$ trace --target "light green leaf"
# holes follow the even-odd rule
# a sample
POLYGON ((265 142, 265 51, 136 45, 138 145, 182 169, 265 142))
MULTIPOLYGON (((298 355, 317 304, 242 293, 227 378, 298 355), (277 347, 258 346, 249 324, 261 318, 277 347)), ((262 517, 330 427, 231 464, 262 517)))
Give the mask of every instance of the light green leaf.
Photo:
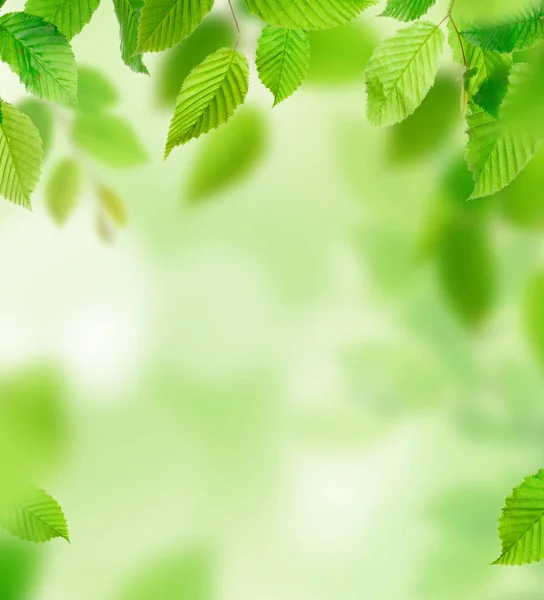
POLYGON ((292 30, 269 25, 265 26, 258 42, 256 61, 259 76, 262 82, 274 95, 274 106, 286 99, 301 85, 308 71, 310 56, 310 42, 307 32, 298 30, 292 30))
POLYGON ((504 53, 510 53, 514 51, 520 51, 531 47, 544 40, 544 1, 539 6, 526 11, 521 11, 507 21, 488 25, 472 25, 467 27, 462 31, 462 35, 473 44, 488 50, 504 53))
POLYGON ((18 75, 28 91, 42 98, 67 103, 77 103, 77 70, 73 53, 69 43, 54 25, 48 23, 40 17, 23 13, 9 13, 0 17, 0 59, 8 64, 13 71, 18 75))
POLYGON ((513 490, 512 494, 506 499, 502 514, 499 523, 499 532, 502 543, 502 554, 493 564, 514 566, 532 563, 544 559, 544 470, 540 470, 537 474, 527 477, 521 485, 513 490))
POLYGON ((0 526, 22 540, 38 543, 45 542, 55 538, 63 538, 69 542, 68 526, 62 510, 57 502, 43 490, 33 488, 21 496, 10 506, 0 514, 0 526))
POLYGON ((130 67, 135 73, 149 74, 147 68, 143 62, 141 53, 137 53, 138 37, 138 32, 142 9, 144 5, 144 0, 113 0, 115 12, 120 26, 121 50, 122 58, 126 65, 130 67))
POLYGON ((363 11, 376 3, 376 0, 314 0, 310 3, 306 0, 246 0, 247 7, 250 11, 258 16, 266 23, 291 29, 314 30, 327 29, 343 25, 355 18, 363 11))
POLYGON ((431 7, 435 4, 436 0, 389 0, 386 9, 381 16, 394 18, 398 20, 406 22, 416 20, 426 14, 431 7))
POLYGON ((116 104, 119 98, 116 88, 112 84, 100 71, 90 67, 79 67, 78 105, 77 109, 90 112, 102 111, 110 108, 116 104))
POLYGON ((31 98, 27 98, 17 105, 17 109, 21 112, 29 116, 36 127, 42 140, 44 156, 46 157, 53 141, 54 123, 54 117, 50 105, 43 101, 31 98))
POLYGON ((100 4, 100 0, 27 0, 25 7, 25 12, 42 17, 46 21, 55 25, 59 30, 69 40, 83 29, 90 21, 95 11, 100 4))
POLYGON ((201 201, 216 193, 221 191, 250 174, 262 158, 267 146, 267 125, 261 112, 255 108, 243 107, 227 125, 210 135, 197 155, 195 163, 191 172, 188 187, 188 199, 193 202, 201 201))
POLYGON ((138 42, 138 52, 155 52, 170 48, 188 36, 197 28, 213 6, 215 0, 147 0, 141 14, 138 42))
POLYGON ((111 167, 132 167, 144 163, 147 159, 146 153, 129 122, 117 116, 100 113, 80 113, 74 121, 72 133, 74 141, 85 151, 94 158, 111 167))
POLYGON ((12 202, 30 208, 30 198, 39 180, 43 158, 42 144, 38 130, 29 117, 22 113, 6 102, 1 102, 0 106, 2 111, 3 117, 0 127, 0 171, 2 175, 0 179, 0 194, 12 202))
POLYGON ((523 308, 524 312, 523 316, 525 333, 529 344, 533 352, 541 367, 544 367, 544 272, 541 271, 534 275, 529 284, 525 296, 523 308))
POLYGON ((165 153, 166 158, 173 148, 200 136, 228 121, 237 107, 243 103, 248 92, 249 68, 247 60, 243 54, 224 47, 211 55, 192 71, 185 81, 178 96, 176 108, 170 126, 165 153))
POLYGON ((47 183, 45 193, 46 203, 50 214, 59 224, 63 224, 72 214, 81 191, 82 179, 82 171, 80 165, 72 159, 68 158, 58 163, 50 175, 47 183))
POLYGON ((127 212, 124 204, 121 198, 117 192, 111 188, 103 185, 98 187, 98 195, 101 205, 107 214, 114 223, 121 227, 127 224, 128 217, 127 212))
POLYGON ((391 125, 401 121, 413 113, 425 97, 433 85, 438 68, 438 60, 443 48, 444 36, 439 28, 428 22, 418 22, 398 32, 395 36, 384 41, 373 53, 367 65, 366 72, 368 99, 367 113, 369 121, 373 124, 379 126, 391 125))

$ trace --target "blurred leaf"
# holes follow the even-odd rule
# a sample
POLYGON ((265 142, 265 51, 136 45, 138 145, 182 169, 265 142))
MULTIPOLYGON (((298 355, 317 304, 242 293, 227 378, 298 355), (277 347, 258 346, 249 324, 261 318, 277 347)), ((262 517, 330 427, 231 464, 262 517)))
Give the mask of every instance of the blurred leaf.
POLYGON ((542 271, 534 275, 528 286, 525 296, 524 305, 524 318, 525 330, 528 341, 531 346, 536 357, 542 367, 544 367, 544 273, 542 271))
POLYGON ((235 33, 231 24, 223 19, 210 17, 206 19, 202 25, 195 30, 193 34, 165 54, 162 63, 157 85, 157 95, 161 106, 167 106, 174 105, 182 85, 184 81, 194 67, 201 63, 207 56, 221 48, 231 46, 235 39, 235 33))
POLYGON ((506 500, 499 524, 499 532, 502 542, 502 554, 494 564, 507 565, 523 565, 539 561, 544 558, 544 531, 543 527, 544 513, 544 469, 535 475, 527 477, 521 485, 515 489, 506 500))
POLYGON ((311 53, 307 82, 325 86, 349 84, 358 81, 363 82, 366 64, 374 49, 379 44, 376 34, 366 23, 355 22, 342 27, 310 33, 311 53))
POLYGON ((25 7, 26 12, 42 17, 46 21, 56 25, 60 32, 65 35, 68 40, 81 31, 85 25, 89 23, 95 11, 100 4, 100 0, 27 0, 25 7))
POLYGON ((40 177, 43 158, 42 144, 38 130, 28 116, 20 112, 8 103, 2 101, 0 105, 2 114, 2 120, 0 124, 0 171, 3 175, 0 179, 0 194, 12 202, 30 208, 30 199, 40 177))
POLYGON ((258 42, 256 61, 257 68, 261 82, 274 94, 274 107, 294 93, 302 83, 306 76, 308 69, 310 57, 310 42, 307 32, 287 29, 266 25, 263 30, 258 42))
POLYGON ((45 102, 35 99, 28 98, 22 101, 17 107, 19 111, 27 115, 32 121, 38 130, 43 144, 43 152, 46 157, 51 147, 53 139, 54 123, 54 117, 50 106, 45 102))
POLYGON ((142 9, 144 5, 144 0, 114 0, 114 8, 120 26, 121 52, 122 58, 126 65, 130 67, 135 73, 149 74, 147 69, 142 60, 142 55, 136 52, 138 40, 138 31, 142 9))
POLYGON ((115 190, 103 185, 101 185, 98 190, 98 194, 101 205, 113 222, 119 226, 124 226, 127 221, 127 212, 124 204, 122 200, 115 190))
POLYGON ((188 186, 188 196, 191 201, 200 201, 224 189, 249 175, 262 159, 267 146, 267 124, 260 110, 250 107, 243 107, 225 127, 214 132, 204 143, 197 155, 195 163, 191 171, 188 186))
POLYGON ((459 89, 454 80, 449 77, 438 77, 435 84, 414 114, 391 129, 389 141, 389 154, 392 160, 406 162, 418 161, 439 151, 450 137, 454 126, 460 123, 459 89))
POLYGON ((74 121, 72 133, 74 141, 84 150, 95 159, 111 167, 132 167, 144 163, 147 159, 146 153, 129 122, 120 117, 98 113, 82 113, 77 115, 74 121))
POLYGON ((105 110, 112 107, 118 102, 119 98, 117 91, 108 79, 99 70, 89 67, 79 67, 79 74, 78 99, 78 109, 91 112, 105 110))
POLYGON ((0 58, 9 65, 13 72, 17 74, 29 92, 44 99, 72 104, 77 103, 77 69, 73 52, 69 43, 54 25, 48 23, 40 17, 20 12, 18 13, 8 13, 0 17, 0 58))
POLYGON ((48 209, 53 218, 60 224, 64 223, 70 216, 75 207, 78 198, 81 191, 82 177, 82 171, 80 165, 72 159, 67 158, 58 163, 50 175, 47 182, 45 195, 48 209))
POLYGON ((246 57, 240 53, 226 48, 221 49, 207 57, 201 64, 194 69, 184 82, 178 97, 176 107, 170 125, 165 151, 165 158, 169 156, 174 147, 184 144, 220 126, 229 120, 236 109, 245 101, 249 83, 249 67, 246 57))
POLYGON ((2 600, 25 600, 30 597, 30 593, 38 561, 38 556, 35 548, 11 537, 7 536, 0 537, 0 587, 2 600))
POLYGON ((141 53, 161 51, 174 46, 183 39, 189 36, 201 23, 214 4, 214 0, 173 0, 146 0, 144 7, 142 8, 140 20, 137 51, 141 53))
POLYGON ((114 233, 109 221, 107 219, 103 212, 100 212, 97 216, 95 222, 96 232, 100 240, 108 244, 114 243, 115 238, 114 233))
POLYGON ((392 125, 405 119, 416 110, 433 86, 438 69, 438 60, 443 50, 444 36, 442 30, 431 23, 422 21, 413 24, 398 31, 396 35, 383 41, 373 52, 365 71, 368 97, 367 108, 367 117, 371 124, 378 126, 392 125))
POLYGON ((149 600, 153 598, 164 600, 212 600, 215 596, 213 582, 213 575, 209 557, 207 553, 196 551, 185 551, 169 556, 158 562, 146 568, 140 568, 125 591, 118 596, 118 600, 149 600))
POLYGON ((493 251, 485 224, 477 220, 455 218, 442 231, 438 249, 438 268, 439 280, 444 294, 451 307, 463 323, 471 327, 477 327, 485 320, 494 304, 496 283, 496 277, 493 251))
POLYGON ((55 538, 63 538, 69 542, 68 526, 62 510, 57 502, 43 490, 36 488, 32 488, 17 497, 16 501, 5 510, 0 511, 0 527, 24 541, 39 543, 45 542, 55 538))

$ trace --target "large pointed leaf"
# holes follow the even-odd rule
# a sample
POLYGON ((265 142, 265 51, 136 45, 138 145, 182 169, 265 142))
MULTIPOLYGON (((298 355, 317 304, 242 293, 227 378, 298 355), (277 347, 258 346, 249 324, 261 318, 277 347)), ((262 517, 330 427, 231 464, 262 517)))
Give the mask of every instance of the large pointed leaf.
POLYGON ((0 104, 3 118, 0 124, 0 194, 11 201, 29 208, 31 195, 36 186, 40 176, 43 157, 42 143, 37 128, 28 116, 18 111, 8 103, 3 102, 0 104))
POLYGON ((77 70, 73 53, 69 43, 54 25, 46 22, 40 17, 24 13, 9 13, 0 17, 0 59, 7 63, 14 72, 18 75, 28 91, 40 97, 50 100, 77 104, 77 70))
POLYGON ((249 10, 267 23, 287 28, 309 30, 327 29, 345 24, 353 19, 365 9, 375 4, 377 0, 314 0, 310 2, 306 0, 245 0, 249 10))
POLYGON ((381 16, 394 18, 401 21, 412 21, 420 18, 435 4, 436 0, 388 0, 387 7, 381 16))
POLYGON ((130 67, 134 72, 139 73, 148 74, 148 71, 143 62, 141 54, 136 53, 138 42, 138 31, 141 15, 141 11, 144 5, 144 0, 113 0, 115 11, 120 27, 121 49, 122 58, 126 65, 130 67))
POLYGON ((415 111, 430 90, 434 82, 438 68, 438 60, 443 48, 444 36, 441 30, 434 24, 427 22, 419 22, 399 31, 395 36, 384 41, 373 53, 367 65, 366 74, 368 98, 367 115, 372 124, 380 126, 391 125, 401 121, 415 111))
POLYGON ((536 475, 527 477, 521 485, 515 489, 506 500, 499 523, 499 532, 502 542, 502 554, 493 564, 506 565, 522 565, 536 562, 544 558, 544 470, 540 470, 536 475))
POLYGON ((141 14, 138 45, 138 52, 149 52, 160 51, 172 47, 192 33, 211 9, 215 0, 147 0, 141 14))
POLYGON ((60 32, 70 39, 81 31, 85 25, 89 23, 95 11, 100 4, 100 0, 27 0, 25 11, 32 14, 42 17, 46 21, 56 25, 60 32))
POLYGON ((262 82, 274 95, 274 106, 287 98, 300 86, 308 71, 310 55, 310 42, 307 32, 299 30, 292 30, 274 26, 265 26, 258 43, 256 62, 259 75, 262 82))
POLYGON ((0 527, 23 540, 38 543, 45 542, 55 538, 63 538, 69 542, 68 527, 62 509, 54 499, 44 491, 36 488, 32 488, 17 498, 8 508, 1 511, 0 518, 0 527))
POLYGON ((206 133, 224 123, 232 116, 236 108, 244 102, 248 89, 249 67, 244 54, 225 48, 210 55, 197 67, 192 71, 185 81, 178 96, 176 108, 170 126, 165 153, 166 158, 174 147, 185 143, 206 133))

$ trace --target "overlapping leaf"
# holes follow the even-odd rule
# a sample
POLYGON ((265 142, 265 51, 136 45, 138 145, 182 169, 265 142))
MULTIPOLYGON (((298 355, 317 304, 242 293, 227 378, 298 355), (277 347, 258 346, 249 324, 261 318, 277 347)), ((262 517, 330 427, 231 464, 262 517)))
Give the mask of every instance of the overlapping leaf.
POLYGON ((166 158, 174 147, 185 143, 206 133, 224 123, 232 116, 236 108, 244 102, 248 89, 249 68, 247 60, 243 54, 225 47, 208 56, 199 66, 194 69, 186 79, 179 94, 175 111, 170 126, 165 153, 166 158))
POLYGON ((46 21, 56 25, 60 32, 64 34, 68 40, 81 31, 85 25, 89 23, 95 11, 100 4, 100 0, 27 0, 25 11, 32 14, 42 17, 46 21))
POLYGON ((416 20, 425 15, 434 4, 435 4, 436 0, 389 0, 386 9, 382 14, 382 16, 395 18, 395 19, 406 22, 416 20))
POLYGON ((38 543, 45 542, 55 538, 63 538, 69 542, 68 526, 61 507, 52 497, 42 490, 38 489, 31 489, 18 498, 7 510, 3 510, 0 515, 0 526, 7 531, 23 540, 38 543))
POLYGON ((0 17, 0 59, 7 63, 14 72, 18 75, 28 91, 40 97, 50 100, 68 103, 77 103, 77 70, 73 53, 69 43, 54 25, 46 22, 40 17, 24 13, 8 13, 0 17))
POLYGON ((142 9, 144 5, 144 0, 113 0, 115 12, 120 26, 121 52, 122 58, 126 65, 130 67, 134 72, 139 73, 148 74, 147 68, 144 64, 140 53, 137 53, 138 39, 138 31, 142 9))
POLYGON ((544 469, 535 475, 527 477, 521 485, 515 489, 506 500, 499 523, 499 532, 502 542, 502 555, 493 563, 500 565, 522 565, 536 562, 544 558, 544 469))
POLYGON ((30 208, 30 197, 37 184, 40 176, 43 157, 42 143, 37 128, 28 116, 18 111, 12 105, 2 101, 0 105, 3 117, 0 126, 0 194, 10 201, 30 208))
POLYGON ((310 2, 306 0, 245 0, 249 10, 258 16, 266 23, 292 29, 313 30, 326 29, 342 25, 350 21, 367 8, 375 4, 377 0, 314 0, 310 2))
POLYGON ((215 0, 147 0, 141 14, 139 29, 138 52, 151 52, 160 51, 172 47, 191 34, 202 21, 213 6, 215 0))
POLYGON ((384 41, 373 53, 367 65, 366 72, 368 99, 367 114, 370 122, 377 126, 391 125, 401 121, 414 112, 433 85, 438 68, 438 59, 443 49, 444 35, 439 28, 428 22, 419 22, 399 31, 395 36, 384 41))
POLYGON ((308 35, 305 31, 297 30, 292 30, 274 26, 266 26, 263 31, 258 43, 256 62, 259 75, 262 82, 274 95, 274 105, 280 103, 292 94, 302 83, 308 71, 310 55, 310 43, 308 35))

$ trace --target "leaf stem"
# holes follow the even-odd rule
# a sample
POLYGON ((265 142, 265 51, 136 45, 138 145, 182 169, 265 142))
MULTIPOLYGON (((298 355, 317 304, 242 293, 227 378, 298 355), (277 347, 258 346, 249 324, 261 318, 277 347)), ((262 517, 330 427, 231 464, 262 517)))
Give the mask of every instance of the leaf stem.
POLYGON ((236 27, 237 35, 234 51, 236 51, 238 47, 241 32, 239 24, 234 7, 233 8, 232 0, 228 0, 228 2, 235 26, 236 27))

